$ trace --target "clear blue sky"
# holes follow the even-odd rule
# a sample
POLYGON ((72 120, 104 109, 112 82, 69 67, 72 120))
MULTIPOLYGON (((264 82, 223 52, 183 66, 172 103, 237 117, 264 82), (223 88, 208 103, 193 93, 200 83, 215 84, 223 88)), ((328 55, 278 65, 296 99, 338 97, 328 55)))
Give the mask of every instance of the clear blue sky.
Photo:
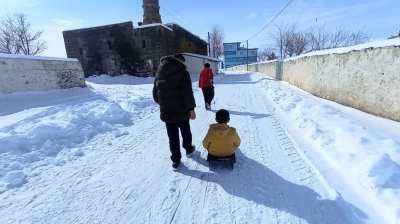
MULTIPOLYGON (((19 12, 27 13, 29 19, 35 28, 44 30, 44 38, 48 43, 49 48, 41 55, 59 57, 66 57, 65 49, 62 34, 63 30, 95 26, 128 21, 133 21, 134 25, 141 21, 143 13, 142 6, 142 0, 116 0, 112 1, 102 0, 0 0, 0 14, 19 12)), ((200 1, 190 0, 160 0, 162 23, 174 22, 182 25, 194 33, 206 39, 207 33, 214 25, 218 25, 225 31, 225 42, 239 42, 250 38, 267 24, 289 1, 247 0, 204 0, 200 1)), ((373 39, 384 39, 400 29, 400 0, 294 0, 290 6, 274 21, 278 23, 283 20, 300 19, 300 27, 306 27, 315 23, 317 17, 319 23, 326 21, 327 26, 332 29, 341 26, 356 30, 360 29, 365 26, 366 30, 372 32, 373 39)), ((272 24, 256 37, 249 41, 249 47, 266 48, 272 43, 267 34, 275 29, 272 24)))

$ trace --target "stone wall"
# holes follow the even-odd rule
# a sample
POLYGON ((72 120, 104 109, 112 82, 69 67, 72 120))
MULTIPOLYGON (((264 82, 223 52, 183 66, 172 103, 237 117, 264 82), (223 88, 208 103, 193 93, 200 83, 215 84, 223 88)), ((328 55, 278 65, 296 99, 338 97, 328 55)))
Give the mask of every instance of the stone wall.
POLYGON ((25 56, 21 56, 0 54, 0 93, 11 93, 17 91, 45 91, 53 89, 65 89, 75 87, 85 87, 85 77, 81 65, 77 59, 62 59, 41 57, 25 56))
POLYGON ((77 58, 81 63, 86 76, 87 77, 96 74, 107 74, 111 75, 128 74, 134 75, 142 62, 133 37, 133 26, 132 22, 124 22, 126 23, 121 23, 89 28, 66 31, 63 32, 64 40, 68 58, 77 58))
POLYGON ((149 25, 142 25, 133 29, 134 41, 139 50, 141 59, 145 62, 138 70, 137 74, 142 74, 154 75, 158 68, 161 57, 179 52, 196 53, 196 54, 207 55, 207 43, 184 29, 178 25, 174 24, 169 24, 165 25, 159 24, 153 24, 149 25))
POLYGON ((165 24, 172 29, 174 33, 176 38, 174 39, 175 43, 174 46, 178 47, 174 50, 173 48, 174 52, 178 52, 183 53, 183 52, 192 53, 203 55, 208 55, 207 46, 207 42, 203 40, 199 37, 194 35, 185 29, 178 25, 173 23, 169 23, 171 24, 165 24))
POLYGON ((143 15, 143 23, 144 25, 149 24, 158 23, 162 23, 161 18, 159 11, 160 8, 158 0, 143 0, 143 6, 142 4, 144 14, 143 15))
POLYGON ((172 54, 177 47, 174 41, 175 36, 171 29, 160 24, 160 25, 145 26, 141 27, 136 27, 133 30, 133 34, 134 40, 140 54, 141 59, 145 62, 138 69, 137 74, 146 74, 153 75, 157 69, 159 65, 160 58, 166 55, 172 54))
MULTIPOLYGON (((359 50, 354 50, 346 53, 319 55, 299 58, 294 60, 277 61, 248 65, 251 71, 261 72, 276 79, 285 81, 306 91, 319 97, 326 99, 375 115, 393 120, 400 121, 400 48, 395 46, 390 46, 386 47, 370 48, 359 50)), ((237 66, 227 70, 246 70, 246 66, 237 66)))

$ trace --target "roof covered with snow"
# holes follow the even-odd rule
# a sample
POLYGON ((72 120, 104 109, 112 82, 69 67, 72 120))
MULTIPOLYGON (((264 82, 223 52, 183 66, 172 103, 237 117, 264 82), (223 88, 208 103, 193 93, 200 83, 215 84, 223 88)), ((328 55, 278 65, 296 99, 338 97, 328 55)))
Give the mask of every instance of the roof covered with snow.
POLYGON ((34 56, 29 55, 11 54, 4 54, 0 53, 0 59, 22 59, 39 60, 56 61, 78 61, 77 59, 73 58, 60 58, 52 57, 34 56))
POLYGON ((397 39, 393 39, 385 40, 370 42, 362 44, 346 47, 330 49, 326 50, 312 52, 304 54, 298 56, 285 59, 284 61, 289 61, 298 59, 304 57, 332 54, 344 54, 353 51, 357 51, 372 48, 378 48, 394 46, 400 46, 400 40, 399 38, 397 39))
POLYGON ((204 42, 206 43, 208 42, 199 36, 195 34, 194 34, 188 30, 178 24, 174 23, 167 23, 164 25, 169 26, 175 26, 179 27, 192 35, 198 38, 204 42))
POLYGON ((159 23, 153 23, 155 24, 151 24, 136 26, 134 26, 133 29, 138 29, 151 27, 158 26, 162 26, 167 29, 171 31, 173 30, 169 27, 163 24, 159 23))
POLYGON ((194 57, 206 59, 212 61, 219 62, 223 61, 221 59, 207 56, 203 55, 196 54, 192 53, 182 53, 182 55, 185 55, 194 57))

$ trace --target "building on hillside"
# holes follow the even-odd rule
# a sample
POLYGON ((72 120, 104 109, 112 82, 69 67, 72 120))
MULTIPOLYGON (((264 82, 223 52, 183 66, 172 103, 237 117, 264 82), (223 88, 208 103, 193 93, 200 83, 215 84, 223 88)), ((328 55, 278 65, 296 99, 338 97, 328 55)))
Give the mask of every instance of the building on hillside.
POLYGON ((240 46, 240 42, 235 42, 231 43, 225 43, 223 44, 224 48, 224 63, 226 68, 232 67, 238 65, 246 64, 248 59, 248 64, 252 63, 257 62, 257 60, 258 48, 254 48, 248 49, 243 46, 240 46), (248 51, 248 56, 247 53, 247 49, 248 51))
POLYGON ((190 53, 182 53, 182 54, 185 58, 185 63, 187 67, 188 72, 191 74, 199 74, 204 67, 205 62, 206 63, 210 63, 210 67, 213 71, 214 75, 217 75, 219 71, 219 63, 222 62, 219 58, 215 58, 203 55, 196 54, 190 53))
POLYGON ((139 22, 137 26, 133 26, 133 22, 126 22, 101 26, 73 30, 63 31, 64 42, 68 58, 77 58, 81 63, 86 77, 96 74, 107 74, 112 75, 127 74, 139 76, 154 76, 159 64, 161 57, 179 52, 185 52, 203 55, 207 55, 207 42, 194 34, 175 23, 162 24, 161 17, 159 13, 159 5, 158 0, 143 0, 143 23, 139 22))

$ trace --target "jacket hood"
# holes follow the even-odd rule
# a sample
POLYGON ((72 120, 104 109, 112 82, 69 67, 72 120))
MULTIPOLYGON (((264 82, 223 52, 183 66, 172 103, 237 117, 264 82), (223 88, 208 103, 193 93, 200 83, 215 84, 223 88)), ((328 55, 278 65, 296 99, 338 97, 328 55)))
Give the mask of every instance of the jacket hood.
POLYGON ((186 69, 187 67, 184 63, 184 62, 175 57, 171 56, 165 56, 160 59, 160 65, 157 71, 157 74, 159 74, 160 78, 166 77, 177 72, 180 72, 186 69))
POLYGON ((211 124, 210 127, 211 132, 218 136, 219 137, 223 138, 223 137, 227 136, 228 132, 229 132, 230 128, 227 124, 221 124, 217 123, 215 124, 211 124))

